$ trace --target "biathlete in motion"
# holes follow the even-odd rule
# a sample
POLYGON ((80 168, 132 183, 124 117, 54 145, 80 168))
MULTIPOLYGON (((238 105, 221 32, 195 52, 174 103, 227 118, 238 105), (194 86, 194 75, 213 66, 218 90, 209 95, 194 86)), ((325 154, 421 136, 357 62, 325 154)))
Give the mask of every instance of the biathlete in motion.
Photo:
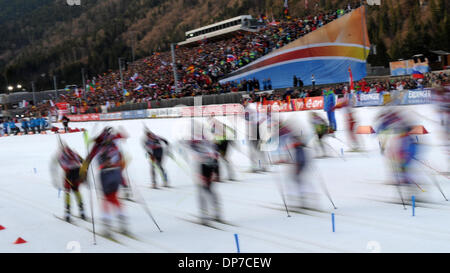
MULTIPOLYGON (((235 137, 235 130, 211 116, 208 120, 209 124, 211 127, 211 132, 214 137, 214 144, 216 145, 218 154, 219 154, 219 158, 223 161, 227 169, 228 180, 234 181, 235 179, 234 171, 231 164, 230 160, 228 158, 228 152, 233 140, 235 137)), ((221 171, 219 166, 217 178, 220 183, 221 180, 220 175, 221 171)))
POLYGON ((307 208, 306 199, 305 182, 302 177, 304 173, 305 167, 307 164, 307 156, 305 150, 306 145, 300 136, 292 132, 290 132, 287 137, 288 137, 287 141, 286 148, 290 150, 293 158, 293 167, 292 178, 298 189, 300 195, 298 207, 303 208, 307 208))
POLYGON ((169 142, 165 139, 155 134, 149 130, 145 128, 145 135, 146 137, 144 141, 144 147, 150 160, 151 166, 152 187, 155 189, 157 188, 155 169, 158 169, 162 178, 164 187, 169 187, 167 174, 162 165, 164 156, 165 148, 169 148, 169 142))
POLYGON ((247 100, 244 101, 245 113, 245 121, 247 125, 247 141, 249 145, 249 158, 251 162, 252 166, 252 172, 264 172, 267 170, 267 166, 266 153, 263 151, 261 149, 262 142, 260 129, 261 125, 266 121, 266 115, 258 112, 254 103, 251 103, 247 100))
POLYGON ((74 194, 78 204, 80 216, 83 220, 86 220, 83 203, 82 196, 79 190, 79 186, 86 180, 80 176, 80 168, 84 159, 81 156, 66 145, 61 143, 61 150, 57 158, 59 164, 64 171, 64 182, 63 184, 65 196, 64 200, 65 202, 65 213, 64 217, 67 222, 70 222, 71 212, 71 195, 70 197, 71 190, 74 194))
POLYGON ((329 127, 327 123, 319 114, 315 112, 311 112, 310 117, 311 117, 311 121, 314 129, 315 134, 316 134, 319 146, 322 151, 322 157, 324 157, 327 155, 322 138, 327 135, 333 132, 332 128, 329 127))
POLYGON ((353 109, 353 103, 352 99, 353 97, 351 93, 347 91, 344 91, 344 96, 342 100, 338 102, 334 108, 340 108, 344 110, 344 114, 346 118, 347 124, 347 129, 348 135, 350 139, 352 151, 360 151, 361 148, 356 134, 356 127, 357 121, 355 117, 355 113, 353 109))
POLYGON ((117 215, 120 227, 120 232, 127 233, 127 223, 123 208, 118 198, 118 190, 121 185, 127 188, 127 185, 123 177, 122 173, 126 166, 126 163, 117 143, 120 140, 125 138, 125 136, 118 132, 113 132, 112 127, 106 127, 98 137, 94 140, 95 142, 85 161, 84 161, 80 170, 81 177, 85 178, 90 164, 94 158, 97 158, 98 164, 100 171, 101 186, 104 195, 102 220, 105 227, 105 235, 110 235, 110 231, 112 230, 112 224, 113 214, 117 215))
POLYGON ((390 162, 396 184, 403 204, 403 197, 406 196, 408 197, 417 193, 417 189, 424 190, 413 180, 412 167, 413 159, 417 158, 419 150, 419 144, 413 139, 409 133, 412 128, 408 126, 403 128, 396 132, 398 134, 390 138, 388 143, 386 146, 386 151, 385 153, 387 158, 390 162), (401 188, 406 186, 409 190, 403 196, 401 188))
MULTIPOLYGON (((198 163, 198 175, 200 179, 199 188, 199 199, 201 224, 207 224, 210 218, 208 208, 209 198, 214 210, 214 215, 213 219, 216 221, 221 221, 221 211, 217 194, 214 190, 213 182, 218 174, 218 162, 219 154, 216 146, 212 141, 208 139, 201 132, 201 135, 197 135, 194 139, 188 140, 187 144, 193 153, 193 161, 198 163)), ((197 123, 195 126, 200 127, 197 123)))

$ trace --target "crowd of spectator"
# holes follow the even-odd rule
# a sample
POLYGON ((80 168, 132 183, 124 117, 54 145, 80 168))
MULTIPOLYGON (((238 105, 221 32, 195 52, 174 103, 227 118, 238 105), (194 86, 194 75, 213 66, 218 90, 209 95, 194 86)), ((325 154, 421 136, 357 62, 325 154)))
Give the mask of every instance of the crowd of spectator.
POLYGON ((258 32, 239 31, 235 33, 233 37, 216 41, 203 40, 194 46, 180 46, 175 49, 176 60, 175 64, 178 86, 175 86, 171 52, 156 52, 149 56, 132 63, 120 75, 120 71, 108 71, 89 80, 86 97, 80 92, 75 92, 71 95, 60 97, 59 100, 69 103, 77 109, 97 107, 104 104, 108 107, 118 106, 127 103, 135 103, 172 98, 243 91, 268 90, 272 88, 271 79, 266 79, 261 82, 255 79, 219 84, 218 81, 226 75, 291 42, 353 10, 349 6, 345 9, 336 10, 329 12, 324 12, 304 18, 295 18, 267 21, 258 32))
POLYGON ((251 100, 261 102, 264 100, 287 100, 288 95, 291 99, 319 96, 323 95, 323 90, 333 90, 338 96, 342 95, 346 92, 351 92, 358 94, 365 93, 379 93, 390 92, 396 90, 400 91, 405 90, 428 88, 433 88, 444 85, 448 86, 450 83, 450 75, 441 71, 440 73, 427 73, 423 75, 423 78, 415 79, 411 76, 403 77, 389 77, 383 81, 379 79, 375 80, 363 79, 354 83, 354 90, 352 91, 349 83, 345 83, 319 86, 313 89, 312 86, 305 87, 293 84, 293 88, 289 88, 275 92, 262 92, 258 93, 252 92, 249 96, 251 100))

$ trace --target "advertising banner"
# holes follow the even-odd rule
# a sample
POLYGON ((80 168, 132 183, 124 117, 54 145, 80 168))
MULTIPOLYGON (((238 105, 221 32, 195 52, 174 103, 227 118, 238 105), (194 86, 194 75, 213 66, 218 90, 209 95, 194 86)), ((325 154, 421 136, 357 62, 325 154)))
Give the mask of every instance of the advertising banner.
POLYGON ((400 98, 400 104, 404 105, 411 104, 426 104, 431 103, 432 99, 431 89, 417 89, 415 90, 406 90, 401 93, 400 98))
POLYGON ((122 119, 134 119, 147 118, 148 114, 146 109, 144 110, 138 110, 126 111, 122 112, 122 119))
POLYGON ((100 114, 100 120, 118 120, 122 119, 122 113, 120 112, 116 112, 112 113, 108 113, 100 114))
POLYGON ((356 97, 355 104, 356 107, 369 106, 378 106, 383 104, 383 96, 379 93, 363 93, 354 95, 356 97))
POLYGON ((70 115, 66 116, 71 120, 69 121, 75 122, 92 121, 96 121, 100 120, 100 114, 84 114, 80 115, 70 115))

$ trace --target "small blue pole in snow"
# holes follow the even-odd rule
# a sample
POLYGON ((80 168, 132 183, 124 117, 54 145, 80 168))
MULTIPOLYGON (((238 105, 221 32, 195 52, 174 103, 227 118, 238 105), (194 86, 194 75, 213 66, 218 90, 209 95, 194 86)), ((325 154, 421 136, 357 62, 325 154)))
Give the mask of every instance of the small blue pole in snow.
POLYGON ((415 216, 415 196, 412 196, 412 216, 415 216))
POLYGON ((60 195, 61 189, 58 189, 58 198, 60 198, 60 195))
POLYGON ((343 148, 341 148, 341 155, 343 156, 344 155, 343 148))
POLYGON ((335 232, 335 216, 333 212, 332 215, 332 231, 335 232))
POLYGON ((418 137, 416 134, 416 142, 418 143, 419 142, 418 137))
POLYGON ((240 253, 239 241, 238 234, 234 234, 236 245, 237 249, 237 253, 240 253))
POLYGON ((33 168, 35 175, 37 172, 36 168, 33 168))

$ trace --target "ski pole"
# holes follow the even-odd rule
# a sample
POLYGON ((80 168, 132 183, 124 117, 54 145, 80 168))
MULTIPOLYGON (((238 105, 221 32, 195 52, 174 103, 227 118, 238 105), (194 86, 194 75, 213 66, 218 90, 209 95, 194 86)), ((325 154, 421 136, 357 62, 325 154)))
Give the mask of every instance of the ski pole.
MULTIPOLYGON (((151 213, 146 203, 144 198, 142 196, 139 191, 135 190, 136 194, 138 197, 138 199, 144 210, 149 216, 152 220, 160 232, 162 232, 162 231, 151 213)), ((130 179, 127 171, 126 170, 126 174, 130 184, 132 184, 131 180, 130 179)))
POLYGON ((419 162, 423 165, 434 171, 438 174, 445 177, 445 178, 450 179, 448 175, 446 175, 434 168, 422 161, 416 158, 414 158, 415 160, 419 162))
MULTIPOLYGON (((282 187, 282 185, 280 184, 281 185, 277 184, 282 182, 279 182, 275 181, 276 184, 281 196, 283 203, 284 204, 287 215, 287 217, 291 217, 289 213, 289 212, 285 198, 282 187)), ((272 163, 272 161, 269 153, 268 152, 268 156, 270 164, 273 166, 272 163)), ((278 167, 278 173, 281 174, 280 169, 280 167, 278 167)), ((279 180, 282 181, 282 180, 283 179, 279 180)))
POLYGON ((395 179, 397 180, 397 184, 396 187, 398 191, 402 204, 405 210, 406 210, 406 208, 404 200, 401 192, 399 179, 393 163, 392 162, 391 160, 390 164, 391 162, 391 167, 394 174, 395 179))
MULTIPOLYGON (((431 179, 436 187, 437 187, 440 192, 446 201, 448 201, 448 200, 445 195, 443 191, 438 182, 432 174, 429 175, 431 175, 431 179)), ((425 171, 424 172, 426 175, 425 171)))
POLYGON ((322 188, 324 191, 329 200, 334 208, 335 209, 337 209, 326 186, 325 180, 323 178, 318 169, 319 168, 314 168, 314 170, 319 178, 322 188))
MULTIPOLYGON (((95 224, 94 215, 93 202, 92 187, 91 183, 88 183, 89 187, 90 197, 91 217, 93 230, 93 237, 94 245, 96 245, 96 237, 95 224)), ((89 155, 89 146, 87 130, 83 132, 84 136, 85 143, 86 145, 87 155, 89 155)), ((96 188, 95 178, 92 168, 91 169, 91 176, 93 184, 94 184, 94 188, 96 188)))
POLYGON ((445 195, 442 189, 439 184, 433 176, 432 179, 433 182, 441 193, 446 201, 448 201, 448 200, 445 195))
POLYGON ((324 141, 322 141, 324 144, 331 148, 331 150, 337 154, 339 158, 340 157, 343 161, 346 161, 346 159, 337 151, 328 143, 324 141))
MULTIPOLYGON (((278 181, 275 181, 275 182, 277 185, 284 204, 287 215, 287 217, 291 217, 289 213, 289 212, 285 198, 284 193, 282 187, 282 185, 280 184, 282 180, 278 181)), ((278 172, 280 175, 281 177, 280 167, 278 167, 278 172)))
POLYGON ((94 217, 93 204, 92 187, 90 183, 89 184, 90 200, 91 213, 91 217, 93 229, 93 235, 94 245, 96 245, 96 237, 95 224, 94 217))

